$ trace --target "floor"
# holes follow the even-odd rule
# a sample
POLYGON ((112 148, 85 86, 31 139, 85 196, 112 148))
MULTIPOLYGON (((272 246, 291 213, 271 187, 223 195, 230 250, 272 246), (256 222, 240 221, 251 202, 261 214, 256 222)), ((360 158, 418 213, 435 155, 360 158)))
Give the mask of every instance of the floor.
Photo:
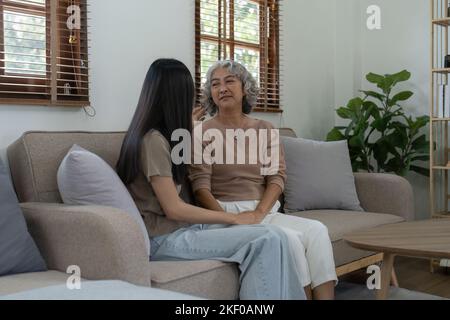
MULTIPOLYGON (((407 289, 411 291, 415 291, 445 298, 450 299, 450 272, 449 268, 437 268, 434 273, 430 273, 430 260, 404 257, 397 256, 395 260, 395 264, 394 264, 397 275, 400 288, 407 289)), ((348 275, 341 277, 340 280, 346 283, 357 284, 365 284, 368 276, 365 272, 365 270, 359 270, 348 275)))

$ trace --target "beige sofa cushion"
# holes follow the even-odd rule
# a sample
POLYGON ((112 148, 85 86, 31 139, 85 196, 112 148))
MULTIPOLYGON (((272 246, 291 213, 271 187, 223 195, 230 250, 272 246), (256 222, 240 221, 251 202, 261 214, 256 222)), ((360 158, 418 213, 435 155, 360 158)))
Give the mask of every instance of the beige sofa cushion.
MULTIPOLYGON (((190 294, 197 296, 211 299, 230 300, 237 299, 239 290, 239 276, 238 269, 236 264, 210 260, 202 260, 200 261, 166 261, 150 262, 151 269, 152 287, 190 294), (212 284, 208 286, 202 285, 198 285, 199 283, 212 284)), ((46 272, 26 273, 0 277, 0 296, 22 292, 34 289, 43 288, 55 285, 64 285, 70 275, 62 272, 52 270, 46 272)))
POLYGON ((0 295, 12 294, 13 293, 21 292, 33 289, 48 287, 48 286, 65 284, 67 280, 70 275, 62 272, 54 271, 47 271, 45 272, 26 273, 0 277, 0 295))
MULTIPOLYGON (((217 299, 235 299, 239 288, 238 275, 238 270, 236 264, 224 263, 217 261, 205 260, 203 261, 163 262, 151 262, 151 268, 152 286, 164 289, 176 291, 203 297, 207 297, 217 299), (202 283, 214 283, 214 287, 200 286, 195 284, 202 283)), ((403 218, 394 215, 365 212, 358 212, 338 210, 317 210, 292 213, 291 215, 312 219, 320 221, 326 225, 329 231, 332 242, 335 261, 337 267, 373 254, 372 252, 356 249, 350 246, 343 240, 343 236, 347 233, 365 228, 373 227, 385 224, 402 222, 403 218)))
POLYGON ((358 230, 393 223, 404 222, 403 218, 394 215, 365 212, 359 212, 339 210, 313 210, 294 213, 289 213, 290 215, 317 220, 323 223, 328 229, 332 243, 336 267, 359 259, 374 254, 372 252, 356 249, 350 246, 343 240, 343 236, 348 233, 358 230))
POLYGON ((228 300, 233 300, 238 298, 239 288, 239 274, 237 264, 211 260, 202 260, 198 261, 156 261, 150 262, 151 268, 152 287, 175 291, 211 299, 228 300), (201 283, 210 285, 199 285, 201 283))

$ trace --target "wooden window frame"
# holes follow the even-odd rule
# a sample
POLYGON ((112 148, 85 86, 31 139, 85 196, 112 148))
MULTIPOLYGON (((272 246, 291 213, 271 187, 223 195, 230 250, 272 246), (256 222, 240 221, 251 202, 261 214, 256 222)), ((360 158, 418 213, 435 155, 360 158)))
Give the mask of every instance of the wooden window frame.
MULTIPOLYGON (((47 73, 46 76, 41 76, 33 74, 17 73, 10 73, 6 74, 5 64, 4 62, 5 58, 4 37, 4 8, 7 7, 10 11, 25 14, 33 14, 37 16, 41 16, 46 18, 46 31, 49 26, 48 14, 46 6, 41 6, 9 1, 10 0, 0 0, 0 91, 8 91, 12 85, 23 92, 35 92, 36 88, 27 86, 28 85, 43 86, 42 94, 46 93, 45 86, 49 86, 48 75, 47 73)), ((46 34, 46 63, 49 64, 50 62, 49 58, 50 54, 49 43, 49 38, 46 34)), ((20 98, 11 97, 6 99, 5 103, 17 103, 15 100, 20 98)), ((0 98, 0 102, 5 98, 0 98)), ((15 96, 12 93, 11 96, 15 96)))
POLYGON ((72 32, 78 40, 76 44, 68 44, 69 32, 65 25, 69 16, 66 11, 69 2, 61 0, 46 0, 44 6, 10 1, 11 0, 0 0, 0 92, 10 92, 6 89, 13 87, 18 92, 9 94, 4 93, 0 94, 0 104, 19 105, 63 106, 74 107, 85 107, 90 105, 89 94, 89 77, 87 19, 87 0, 72 0, 72 4, 85 6, 81 13, 81 30, 73 30, 72 32), (40 15, 46 18, 46 75, 42 75, 19 73, 11 73, 5 74, 4 25, 4 8, 20 13, 40 15), (69 95, 65 95, 64 83, 75 83, 69 95), (68 72, 67 68, 72 69, 72 73, 68 72), (81 67, 81 60, 85 66, 81 67), (71 65, 66 64, 69 60, 71 65))
POLYGON ((236 0, 229 0, 230 15, 229 28, 227 32, 228 39, 222 39, 221 34, 226 24, 222 19, 222 7, 226 9, 226 1, 222 0, 218 0, 218 36, 207 35, 201 34, 201 17, 200 12, 202 0, 195 0, 195 81, 197 85, 197 97, 201 96, 201 45, 202 41, 208 41, 217 43, 219 47, 217 60, 223 59, 227 56, 226 51, 222 50, 223 46, 229 46, 230 50, 229 57, 234 58, 235 47, 245 48, 258 51, 260 55, 260 64, 259 68, 260 72, 261 90, 257 104, 252 110, 256 112, 262 112, 283 113, 280 103, 280 74, 279 25, 279 0, 248 0, 248 1, 259 4, 260 12, 259 31, 260 39, 258 44, 243 41, 239 41, 234 38, 235 29, 234 24, 234 5, 236 0), (260 29, 265 26, 268 26, 268 32, 264 31, 260 29), (264 11, 268 9, 269 15, 264 11))

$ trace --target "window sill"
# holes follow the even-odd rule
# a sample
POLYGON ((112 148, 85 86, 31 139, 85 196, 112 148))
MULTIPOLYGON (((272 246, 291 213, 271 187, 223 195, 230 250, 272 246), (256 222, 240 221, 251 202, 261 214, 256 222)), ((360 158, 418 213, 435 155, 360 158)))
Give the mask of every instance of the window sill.
POLYGON ((28 106, 32 106, 55 107, 74 107, 78 108, 90 106, 90 101, 67 101, 61 100, 53 102, 47 99, 32 99, 4 98, 0 98, 0 105, 15 105, 22 106, 20 105, 28 106))
POLYGON ((280 108, 266 108, 256 107, 252 109, 252 112, 271 113, 283 113, 284 111, 280 108))

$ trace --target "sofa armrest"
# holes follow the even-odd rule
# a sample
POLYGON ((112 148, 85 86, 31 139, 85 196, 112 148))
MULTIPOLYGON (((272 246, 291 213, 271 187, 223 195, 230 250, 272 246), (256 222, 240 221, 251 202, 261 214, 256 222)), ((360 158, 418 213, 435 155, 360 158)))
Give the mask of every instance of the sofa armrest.
POLYGON ((145 241, 139 227, 130 216, 114 208, 98 206, 70 206, 61 204, 45 203, 22 203, 21 206, 28 225, 29 231, 36 243, 47 264, 47 268, 66 272, 68 265, 76 265, 80 267, 82 278, 93 280, 108 279, 115 279, 145 286, 151 286, 149 257, 146 252, 145 241))
POLYGON ((411 184, 404 178, 393 174, 375 173, 354 173, 355 179, 356 189, 362 208, 366 211, 378 213, 387 213, 403 217, 406 221, 414 220, 415 215, 414 210, 414 198, 411 184))

